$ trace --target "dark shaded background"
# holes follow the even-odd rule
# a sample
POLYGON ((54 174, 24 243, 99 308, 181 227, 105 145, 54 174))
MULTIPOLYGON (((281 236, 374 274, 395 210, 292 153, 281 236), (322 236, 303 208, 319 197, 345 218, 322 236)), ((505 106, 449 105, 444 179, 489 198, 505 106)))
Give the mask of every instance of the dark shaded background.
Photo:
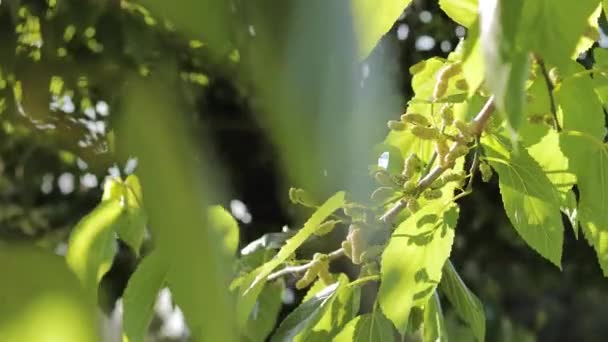
MULTIPOLYGON (((488 321, 487 341, 513 341, 535 336, 539 341, 603 341, 608 334, 608 281, 603 278, 593 250, 582 237, 576 240, 568 221, 563 220, 566 227, 562 270, 557 269, 525 245, 510 225, 504 213, 496 180, 488 184, 479 183, 474 194, 461 200, 461 212, 452 259, 465 281, 485 304, 488 321)), ((192 127, 212 141, 213 151, 235 198, 245 203, 253 219, 251 223, 241 223, 241 242, 242 246, 266 233, 279 231, 284 225, 297 226, 307 211, 289 204, 284 186, 285 179, 277 161, 277 151, 255 117, 255 92, 242 83, 236 75, 238 67, 230 63, 220 68, 204 52, 193 54, 185 53, 184 42, 170 34, 154 31, 151 45, 129 46, 134 41, 145 42, 148 34, 136 18, 116 14, 111 7, 95 20, 101 40, 114 41, 116 52, 106 63, 75 41, 68 47, 75 61, 92 64, 104 76, 98 87, 90 89, 92 96, 111 100, 119 95, 120 83, 113 82, 123 69, 133 69, 157 50, 175 51, 184 71, 202 71, 210 80, 205 86, 188 86, 189 98, 199 110, 192 114, 192 127)), ((100 187, 87 188, 78 181, 85 173, 95 174, 100 182, 114 164, 124 168, 125 162, 99 148, 107 145, 107 137, 98 137, 92 147, 82 148, 75 143, 88 132, 82 124, 65 119, 60 112, 47 117, 57 124, 58 129, 49 131, 23 118, 9 102, 0 119, 0 237, 3 241, 34 240, 51 247, 64 240, 75 223, 98 203, 101 193, 100 187), (57 181, 63 173, 75 175, 75 190, 66 194, 58 190, 57 181), (52 177, 53 189, 47 195, 40 191, 45 176, 52 177), (86 168, 75 158, 80 158, 87 164, 86 168)), ((446 56, 458 43, 457 26, 439 10, 435 1, 414 1, 370 56, 370 62, 377 60, 400 81, 403 105, 412 94, 408 68, 420 60, 435 56, 446 56), (434 37, 435 45, 426 51, 417 50, 416 42, 422 36, 434 37), (432 18, 424 22, 425 10, 432 18)), ((101 302, 109 312, 138 261, 126 248, 122 248, 102 285, 111 294, 101 302)), ((0 8, 0 51, 10 51, 11 15, 4 2, 0 8)), ((399 114, 373 112, 375 127, 370 127, 381 141, 386 133, 386 121, 399 114)), ((34 64, 16 61, 5 53, 0 61, 4 69, 15 69, 26 75, 34 64)), ((25 1, 34 8, 44 8, 41 1, 25 1)), ((453 332, 463 328, 455 319, 451 319, 453 332)), ((284 306, 282 317, 294 308, 292 304, 284 306)), ((51 70, 55 65, 50 61, 39 68, 51 70)), ((588 63, 593 58, 590 54, 582 63, 588 63)), ((0 96, 6 96, 6 90, 0 90, 0 96)), ((114 118, 107 119, 110 128, 114 118)), ((231 207, 227 198, 224 205, 231 207)), ((376 75, 372 69, 369 78, 376 75)))

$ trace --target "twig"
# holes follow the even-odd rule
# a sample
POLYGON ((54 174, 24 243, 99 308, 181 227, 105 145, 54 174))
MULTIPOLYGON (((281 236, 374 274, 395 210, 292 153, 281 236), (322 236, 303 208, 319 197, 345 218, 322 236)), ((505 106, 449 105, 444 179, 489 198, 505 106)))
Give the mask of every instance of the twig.
MULTIPOLYGON (((278 271, 271 274, 267 277, 267 280, 270 281, 277 279, 285 275, 295 273, 300 273, 305 271, 312 267, 315 262, 316 261, 312 261, 305 264, 298 266, 292 266, 286 267, 278 271)), ((328 254, 329 260, 334 260, 344 255, 344 249, 340 248, 328 254)))
POLYGON ((550 102, 550 110, 552 114, 554 126, 557 132, 561 132, 561 128, 558 121, 556 103, 554 96, 554 85, 551 80, 543 60, 538 56, 534 56, 539 66, 546 84, 547 89, 550 102))
MULTIPOLYGON (((472 121, 471 120, 470 127, 471 133, 478 137, 481 135, 489 119, 494 111, 494 96, 491 96, 487 101, 484 106, 472 121)), ((448 167, 437 165, 417 183, 416 189, 416 193, 420 194, 425 189, 431 185, 436 179, 448 169, 448 167)), ((395 217, 406 205, 406 201, 400 200, 384 214, 380 217, 381 221, 387 224, 391 223, 395 217)), ((463 145, 467 143, 463 141, 456 141, 450 149, 450 153, 463 145)))

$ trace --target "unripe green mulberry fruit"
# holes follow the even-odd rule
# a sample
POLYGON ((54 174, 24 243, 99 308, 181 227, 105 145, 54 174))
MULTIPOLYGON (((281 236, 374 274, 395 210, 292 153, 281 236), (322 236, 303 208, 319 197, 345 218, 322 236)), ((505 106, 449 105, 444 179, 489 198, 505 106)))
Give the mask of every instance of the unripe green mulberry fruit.
POLYGON ((411 132, 417 137, 421 139, 429 140, 433 140, 437 138, 439 136, 439 132, 436 128, 432 127, 427 127, 416 126, 412 127, 411 132))
POLYGON ((406 129, 406 125, 404 122, 393 120, 389 120, 391 121, 388 121, 387 125, 390 130, 397 131, 402 131, 406 129))
POLYGON ((374 178, 380 185, 387 186, 394 186, 395 184, 390 174, 385 170, 379 170, 374 173, 374 178))
POLYGON ((443 125, 448 126, 452 124, 454 120, 454 116, 452 108, 448 105, 444 105, 441 109, 440 111, 440 115, 442 120, 443 125))
POLYGON ((461 79, 457 81, 456 80, 455 86, 457 89, 465 91, 468 91, 469 87, 468 84, 465 79, 461 79))
POLYGON ((418 201, 414 198, 412 198, 408 200, 406 206, 408 210, 413 213, 417 212, 420 208, 418 201))
POLYGON ((482 177, 482 181, 485 182, 491 181, 490 180, 493 174, 492 168, 486 163, 484 162, 479 165, 479 169, 482 177))
POLYGON ((442 98, 445 94, 447 90, 448 86, 448 82, 446 81, 438 81, 435 85, 433 92, 433 99, 436 100, 442 98))
POLYGON ((351 245, 351 259, 354 264, 361 264, 361 253, 365 250, 366 244, 363 234, 360 228, 353 228, 349 233, 347 238, 351 245))
POLYGON ((380 202, 384 201, 388 199, 394 195, 395 191, 392 187, 380 187, 375 190, 371 195, 371 199, 375 201, 380 202))
POLYGON ((420 114, 416 113, 406 113, 401 116, 401 120, 406 123, 409 123, 422 126, 427 126, 430 124, 427 118, 424 116, 420 114))
POLYGON ((412 178, 416 172, 418 172, 421 166, 421 162, 417 155, 414 153, 409 155, 406 159, 404 163, 404 169, 402 175, 408 179, 412 178))
POLYGON ((411 194, 415 191, 417 184, 414 180, 410 180, 406 182, 405 182, 403 186, 403 192, 406 194, 411 194))
POLYGON ((423 194, 424 198, 428 200, 431 200, 440 198, 442 195, 442 194, 441 190, 437 189, 432 189, 425 191, 423 194))

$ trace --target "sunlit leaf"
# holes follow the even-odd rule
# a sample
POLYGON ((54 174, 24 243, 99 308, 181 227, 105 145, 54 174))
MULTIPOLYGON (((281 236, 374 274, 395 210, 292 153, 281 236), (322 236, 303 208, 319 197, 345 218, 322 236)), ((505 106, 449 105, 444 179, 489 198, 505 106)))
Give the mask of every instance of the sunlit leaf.
POLYGON ((443 277, 440 286, 441 291, 449 300, 459 317, 469 325, 474 333, 476 339, 480 342, 484 342, 486 327, 485 314, 483 305, 477 297, 473 294, 462 280, 448 259, 443 269, 443 277))
POLYGON ((382 256, 381 269, 381 282, 378 298, 383 312, 394 324, 401 333, 405 331, 412 307, 425 305, 441 279, 441 270, 450 253, 454 235, 454 230, 458 216, 458 208, 450 202, 442 202, 427 205, 400 224, 394 232, 382 256))
POLYGON ((291 341, 301 332, 305 329, 311 328, 331 306, 336 297, 336 293, 340 287, 346 286, 343 282, 338 281, 328 286, 318 293, 311 299, 303 303, 291 312, 283 321, 272 336, 271 341, 291 341))
POLYGON ((463 63, 462 67, 463 71, 463 75, 469 86, 469 96, 475 93, 481 85, 485 77, 485 67, 483 52, 481 46, 481 41, 479 37, 479 21, 477 20, 472 24, 467 36, 463 42, 463 63))
POLYGON ((509 152, 506 147, 508 143, 503 139, 488 137, 482 140, 489 164, 497 171, 499 178, 499 185, 504 207, 507 215, 517 232, 534 250, 557 266, 561 268, 561 261, 563 238, 563 226, 560 211, 560 199, 557 191, 538 164, 523 148, 515 153, 509 152))
POLYGON ((122 215, 123 216, 121 222, 117 227, 117 231, 119 238, 125 242, 138 255, 139 251, 144 238, 147 218, 143 205, 143 195, 141 185, 139 179, 136 175, 132 174, 127 177, 124 183, 124 196, 125 210, 122 215))
MULTIPOLYGON (((336 290, 335 298, 331 306, 322 316, 316 324, 309 329, 306 329, 296 336, 295 341, 327 340, 333 336, 342 329, 345 324, 355 317, 359 310, 360 292, 360 287, 354 287, 342 286, 336 290)), ((348 284, 348 277, 345 275, 340 275, 338 279, 341 283, 348 284)), ((323 285, 321 281, 316 281, 315 286, 323 285)))
POLYGON ((590 78, 584 77, 574 77, 564 81, 556 93, 556 97, 563 119, 563 131, 560 135, 560 147, 569 161, 569 168, 576 175, 578 189, 580 194, 578 206, 578 218, 585 236, 595 249, 604 275, 608 275, 608 209, 608 196, 605 191, 608 187, 608 149, 603 141, 606 134, 604 114, 599 100, 593 96, 593 84, 590 78))
POLYGON ((382 314, 380 310, 376 309, 374 312, 358 316, 349 322, 339 334, 334 337, 333 342, 391 342, 395 340, 392 323, 382 314))
POLYGON ((82 219, 73 230, 70 237, 66 254, 66 260, 68 264, 78 277, 86 289, 95 297, 97 292, 98 282, 109 269, 117 249, 116 242, 116 224, 122 212, 122 208, 120 202, 115 200, 110 200, 99 204, 94 210, 82 219))
POLYGON ((465 27, 470 27, 477 18, 478 12, 478 0, 440 0, 439 5, 444 12, 452 19, 465 27))
POLYGON ((144 342, 147 334, 148 326, 154 314, 154 306, 159 292, 166 284, 166 278, 169 268, 169 263, 162 255, 157 252, 153 252, 142 260, 130 279, 123 295, 123 327, 125 342, 144 342))
POLYGON ((268 275, 277 267, 296 251, 296 249, 310 237, 321 223, 331 214, 338 209, 344 204, 344 192, 338 192, 317 209, 300 230, 291 238, 285 244, 274 258, 257 269, 250 273, 246 281, 244 281, 242 289, 242 295, 239 299, 237 321, 241 327, 246 321, 249 315, 257 297, 261 291, 268 275))
POLYGON ((0 284, 0 341, 60 341, 64 342, 99 341, 98 330, 96 326, 95 301, 85 294, 79 281, 66 266, 64 260, 60 257, 39 249, 2 245, 0 249, 0 274, 4 275, 0 284))
POLYGON ((523 0, 502 1, 498 0, 489 0, 480 2, 480 41, 484 61, 486 85, 495 96, 495 103, 498 110, 505 115, 511 128, 516 130, 521 125, 525 101, 525 82, 528 76, 529 63, 527 47, 518 42, 519 22, 522 17, 523 0))
POLYGON ((363 59, 370 53, 384 34, 386 34, 412 0, 388 0, 380 2, 367 0, 351 0, 355 30, 357 34, 359 46, 358 50, 359 54, 359 58, 363 59))
POLYGON ((217 230, 219 235, 223 240, 225 250, 228 255, 234 256, 238 248, 239 240, 239 230, 238 223, 232 215, 221 206, 211 206, 208 211, 208 215, 211 227, 217 230))

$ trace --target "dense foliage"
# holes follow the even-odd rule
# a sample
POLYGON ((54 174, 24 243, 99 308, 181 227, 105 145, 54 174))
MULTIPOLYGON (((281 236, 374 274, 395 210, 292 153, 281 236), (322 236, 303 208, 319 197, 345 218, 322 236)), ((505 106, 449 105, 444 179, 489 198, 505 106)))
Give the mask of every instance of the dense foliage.
MULTIPOLYGON (((10 275, 0 287, 0 340, 90 341, 100 338, 94 308, 108 301, 100 287, 122 249, 137 265, 122 294, 122 337, 128 341, 145 341, 159 291, 167 287, 184 315, 190 337, 196 340, 305 341, 486 340, 487 309, 461 278, 451 256, 464 221, 459 219, 463 201, 487 186, 497 186, 506 217, 518 235, 536 253, 561 270, 565 228, 591 245, 604 275, 608 275, 608 180, 605 117, 608 53, 595 48, 591 64, 584 66, 577 62, 596 42, 601 1, 511 1, 439 0, 438 5, 447 16, 466 29, 466 35, 446 58, 432 57, 410 66, 412 95, 402 110, 391 89, 396 85, 369 54, 411 1, 276 2, 268 1, 184 1, 178 5, 160 1, 6 1, 1 4, 0 114, 3 149, 12 152, 0 166, 21 178, 37 179, 33 184, 0 178, 3 196, 20 204, 1 207, 0 273, 10 275), (289 201, 310 211, 302 227, 266 234, 239 250, 239 224, 225 208, 211 204, 222 201, 227 181, 217 165, 216 147, 194 131, 205 131, 205 123, 192 114, 199 90, 222 78, 239 80, 235 97, 254 96, 257 121, 278 149, 277 157, 293 187, 288 190, 289 201), (50 228, 73 222, 48 222, 52 215, 78 206, 65 199, 40 206, 33 190, 52 186, 43 171, 42 163, 56 163, 67 170, 90 170, 79 183, 82 188, 93 188, 102 181, 96 178, 115 162, 120 163, 104 181, 102 198, 89 197, 87 205, 97 204, 68 231, 50 228), (390 132, 380 144, 362 129, 378 118, 366 114, 374 110, 394 113, 386 126, 390 132), (278 321, 284 294, 293 288, 307 291, 296 308, 278 321), (359 80, 360 63, 382 75, 359 80), (447 305, 457 319, 443 314, 447 305), (346 261, 349 266, 336 269, 335 263, 346 261)), ((66 173, 58 180, 63 193, 74 191, 74 180, 66 173)), ((528 338, 526 331, 509 329, 515 340, 528 338)))

